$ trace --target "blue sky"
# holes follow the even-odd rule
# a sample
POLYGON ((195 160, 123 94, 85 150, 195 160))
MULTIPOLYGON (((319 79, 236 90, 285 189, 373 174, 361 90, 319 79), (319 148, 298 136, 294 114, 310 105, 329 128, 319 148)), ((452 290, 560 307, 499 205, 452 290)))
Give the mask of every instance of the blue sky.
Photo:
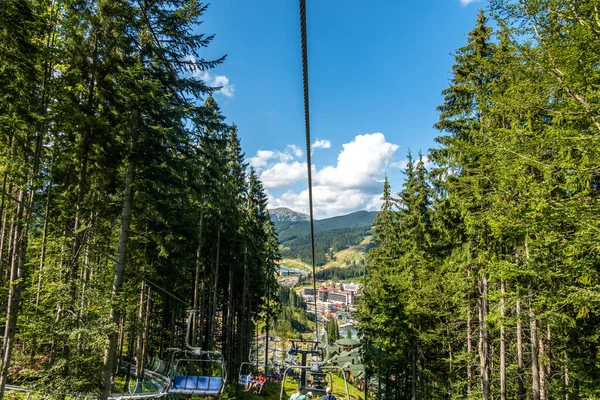
MULTIPOLYGON (((383 179, 387 175, 394 191, 400 191, 404 179, 402 171, 408 149, 415 155, 421 150, 425 155, 439 133, 432 128, 438 117, 436 107, 442 102, 441 91, 448 86, 454 51, 465 44, 467 34, 474 26, 477 13, 483 2, 464 0, 429 0, 417 1, 381 0, 369 2, 353 0, 307 0, 307 20, 309 47, 309 70, 313 166, 314 213, 318 219, 364 209, 375 210, 379 208, 383 179)), ((237 124, 247 160, 258 172, 270 198, 270 207, 285 206, 300 212, 308 212, 298 1, 294 0, 216 0, 210 4, 200 28, 202 32, 217 34, 214 41, 201 55, 208 60, 227 53, 226 63, 200 75, 210 84, 224 87, 215 97, 229 121, 237 124)))

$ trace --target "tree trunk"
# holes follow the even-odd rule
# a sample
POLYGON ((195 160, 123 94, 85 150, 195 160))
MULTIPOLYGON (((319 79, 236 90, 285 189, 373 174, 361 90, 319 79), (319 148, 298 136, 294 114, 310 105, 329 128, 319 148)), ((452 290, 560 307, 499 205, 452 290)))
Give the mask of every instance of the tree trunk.
POLYGON ((143 325, 144 317, 144 311, 145 309, 144 305, 145 301, 146 289, 145 281, 142 279, 140 286, 140 294, 138 308, 138 316, 137 320, 138 324, 136 350, 136 363, 135 376, 138 381, 142 378, 144 365, 144 329, 143 325))
POLYGON ((203 313, 199 312, 200 318, 196 319, 196 315, 198 315, 199 299, 200 278, 201 260, 202 235, 203 225, 203 207, 201 207, 200 213, 200 217, 198 227, 198 245, 196 251, 195 275, 193 292, 194 296, 193 301, 194 319, 192 327, 191 344, 194 347, 196 344, 196 340, 198 323, 198 319, 200 320, 200 324, 202 324, 202 314, 203 313))
POLYGON ((540 395, 540 373, 538 359, 538 348, 537 329, 536 316, 533 308, 532 301, 533 295, 531 289, 529 289, 529 300, 530 304, 529 306, 530 328, 531 357, 532 379, 532 400, 541 400, 540 395))
POLYGON ((240 349, 241 349, 238 353, 238 364, 245 360, 243 358, 249 352, 248 323, 245 321, 250 318, 250 314, 246 308, 248 285, 248 269, 247 262, 248 250, 247 243, 245 247, 244 258, 243 287, 242 296, 242 303, 240 312, 241 328, 241 344, 240 349))
MULTIPOLYGON (((108 335, 104 352, 100 400, 107 400, 110 392, 113 374, 116 351, 116 346, 118 335, 118 324, 120 317, 117 301, 122 284, 124 265, 126 259, 133 201, 133 188, 135 165, 133 157, 129 157, 125 179, 125 187, 123 201, 121 223, 116 261, 114 266, 113 277, 113 281, 111 293, 111 305, 109 315, 110 331, 108 335)), ((135 153, 141 120, 141 115, 140 111, 136 109, 133 113, 132 135, 131 142, 131 154, 135 153)))
MULTIPOLYGON (((270 291, 268 287, 267 288, 267 299, 266 322, 266 332, 265 345, 266 343, 265 350, 265 374, 269 372, 267 370, 268 366, 269 343, 269 338, 270 330, 269 332, 270 318, 270 291)), ((318 329, 318 325, 316 325, 317 330, 318 329)), ((289 294, 292 295, 294 294, 289 294)))
POLYGON ((8 219, 5 213, 5 197, 7 181, 7 175, 4 173, 2 186, 0 196, 1 196, 0 205, 0 220, 2 224, 0 231, 0 283, 4 272, 4 252, 5 246, 6 228, 6 224, 8 219))
POLYGON ((214 273, 213 289, 212 298, 212 307, 210 316, 211 324, 211 328, 208 333, 209 335, 209 350, 214 350, 214 340, 216 329, 216 319, 217 299, 217 295, 219 272, 220 244, 221 234, 221 229, 219 224, 217 236, 217 245, 215 266, 214 273))
POLYGON ((517 356, 517 381, 518 385, 517 390, 517 400, 524 400, 526 395, 524 383, 524 374, 523 351, 522 325, 521 300, 517 298, 516 303, 516 334, 517 356))
POLYGON ((563 387, 563 400, 569 400, 569 383, 570 385, 569 378, 569 371, 568 364, 569 360, 567 352, 565 350, 564 357, 564 366, 563 387))
POLYGON ((547 400, 546 393, 546 377, 544 363, 545 365, 545 348, 544 343, 543 336, 540 336, 538 345, 539 351, 539 358, 540 364, 539 369, 540 391, 540 400, 547 400))
POLYGON ((233 361, 234 349, 235 347, 233 337, 234 339, 234 329, 233 325, 234 317, 234 299, 233 286, 234 276, 233 265, 230 265, 229 276, 228 292, 227 329, 227 351, 228 357, 227 364, 229 367, 231 374, 233 375, 235 369, 237 369, 233 361))
POLYGON ((490 394, 489 365, 489 342, 488 331, 486 327, 486 323, 488 311, 488 302, 487 298, 488 294, 488 287, 486 275, 481 275, 479 279, 480 301, 478 317, 479 315, 479 341, 478 345, 480 362, 480 374, 482 393, 482 400, 489 400, 490 394))
MULTIPOLYGON (((467 397, 469 400, 472 396, 472 383, 473 377, 471 361, 472 360, 473 348, 472 328, 471 309, 470 299, 468 297, 467 302, 467 317, 466 325, 467 333, 466 331, 467 339, 467 364, 466 368, 467 378, 467 397)), ((470 265, 467 269, 467 279, 470 283, 471 272, 470 265)))
POLYGON ((46 253, 48 225, 48 221, 50 205, 51 195, 51 189, 52 185, 49 183, 44 214, 44 221, 42 235, 42 240, 40 254, 40 260, 38 274, 38 279, 35 302, 35 314, 37 315, 39 304, 42 285, 42 280, 44 267, 45 263, 46 253))
POLYGON ((17 209, 17 222, 15 230, 13 249, 13 255, 10 261, 10 275, 6 322, 2 351, 2 370, 0 374, 0 398, 3 397, 8 375, 14 343, 14 338, 16 330, 19 303, 22 286, 23 274, 25 259, 25 252, 27 245, 27 217, 24 217, 25 212, 24 208, 25 194, 23 191, 19 191, 17 209))
POLYGON ((503 280, 501 282, 501 288, 500 311, 501 315, 500 338, 500 394, 501 400, 506 400, 506 361, 505 338, 505 330, 504 321, 506 313, 505 298, 505 284, 503 280))
POLYGON ((414 338, 412 340, 412 353, 411 368, 412 372, 411 391, 411 398, 412 400, 416 400, 417 398, 417 390, 416 386, 417 380, 417 372, 416 349, 416 342, 414 338))

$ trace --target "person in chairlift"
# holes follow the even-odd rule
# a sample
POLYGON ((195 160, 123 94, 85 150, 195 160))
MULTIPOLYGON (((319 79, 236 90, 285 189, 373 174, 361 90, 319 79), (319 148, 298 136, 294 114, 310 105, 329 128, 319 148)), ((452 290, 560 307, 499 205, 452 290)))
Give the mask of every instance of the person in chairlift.
POLYGON ((306 396, 303 394, 302 393, 302 386, 298 386, 296 389, 296 393, 295 393, 288 399, 291 400, 307 400, 306 396))
POLYGON ((336 398, 332 393, 332 389, 329 387, 326 388, 326 393, 323 397, 323 400, 336 400, 336 398))

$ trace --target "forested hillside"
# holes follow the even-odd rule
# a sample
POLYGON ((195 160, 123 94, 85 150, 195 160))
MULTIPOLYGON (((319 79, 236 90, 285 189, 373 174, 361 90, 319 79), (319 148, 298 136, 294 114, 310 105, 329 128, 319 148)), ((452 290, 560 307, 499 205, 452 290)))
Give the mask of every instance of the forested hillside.
POLYGON ((184 346, 186 309, 197 309, 189 340, 198 347, 221 350, 232 375, 243 354, 247 354, 255 320, 264 311, 265 293, 277 292, 273 271, 278 257, 273 226, 268 216, 266 195, 255 173, 247 170, 236 126, 226 124, 210 88, 192 72, 209 70, 225 59, 205 60, 200 55, 214 36, 197 32, 206 7, 196 1, 65 1, 9 0, 0 2, 0 275, 3 336, 0 399, 7 383, 25 385, 53 398, 78 397, 95 394, 106 400, 109 393, 133 390, 129 377, 143 376, 144 360, 154 357, 169 359, 167 348, 184 346), (134 363, 123 387, 114 376, 124 359, 134 363))
MULTIPOLYGON (((376 216, 376 212, 361 211, 342 216, 314 221, 315 239, 315 259, 318 266, 324 265, 333 258, 335 253, 351 246, 355 246, 361 243, 365 237, 370 235, 372 224, 376 216)), ((285 258, 298 258, 307 263, 311 263, 310 225, 308 221, 275 221, 275 226, 280 244, 281 256, 285 258)))
POLYGON ((599 331, 600 317, 600 108, 600 38, 598 1, 524 1, 492 1, 489 11, 497 20, 490 22, 482 11, 464 46, 456 51, 453 75, 440 106, 438 146, 428 154, 434 166, 427 172, 422 156, 408 163, 404 185, 396 195, 386 180, 383 196, 384 202, 373 229, 380 247, 371 250, 359 316, 369 370, 383 381, 381 398, 444 399, 600 399, 599 331))

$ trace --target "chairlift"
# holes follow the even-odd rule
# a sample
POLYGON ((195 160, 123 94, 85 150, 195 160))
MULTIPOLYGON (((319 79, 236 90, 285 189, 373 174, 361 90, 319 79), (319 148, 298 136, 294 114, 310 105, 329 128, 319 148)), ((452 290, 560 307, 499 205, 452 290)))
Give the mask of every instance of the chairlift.
MULTIPOLYGON (((344 380, 345 394, 344 399, 350 400, 348 385, 345 373, 340 366, 312 364, 314 365, 300 366, 290 366, 286 368, 283 374, 282 379, 280 395, 280 400, 284 400, 284 394, 285 380, 291 370, 309 371, 315 373, 321 374, 322 373, 326 374, 326 385, 329 387, 333 387, 332 371, 340 371, 344 380)), ((325 389, 319 386, 315 387, 311 387, 307 385, 299 385, 304 390, 315 392, 325 392, 325 389)))
POLYGON ((173 367, 171 371, 171 380, 166 393, 173 394, 186 394, 204 396, 214 396, 222 393, 226 384, 227 374, 223 357, 221 352, 215 351, 207 351, 200 348, 191 346, 189 342, 189 337, 191 332, 192 320, 195 315, 195 309, 189 312, 186 336, 186 349, 168 348, 172 353, 171 364, 173 367))
POLYGON ((250 372, 254 372, 257 368, 256 363, 252 362, 241 362, 238 377, 238 385, 242 385, 243 386, 247 385, 248 381, 247 383, 248 376, 250 372))
POLYGON ((280 400, 284 400, 284 393, 285 381, 290 370, 300 370, 301 374, 299 384, 303 390, 318 391, 325 391, 324 389, 316 388, 312 388, 306 385, 306 372, 311 372, 314 374, 326 374, 325 376, 329 387, 332 387, 333 380, 330 371, 341 371, 344 380, 345 390, 345 399, 350 400, 347 380, 343 369, 339 366, 327 365, 329 358, 329 349, 326 331, 323 336, 324 350, 318 346, 322 343, 318 341, 298 340, 291 340, 291 346, 288 354, 292 356, 302 355, 302 365, 291 365, 286 368, 283 374, 282 379, 280 395, 280 400), (307 359, 309 356, 320 360, 311 363, 307 366, 307 359))

